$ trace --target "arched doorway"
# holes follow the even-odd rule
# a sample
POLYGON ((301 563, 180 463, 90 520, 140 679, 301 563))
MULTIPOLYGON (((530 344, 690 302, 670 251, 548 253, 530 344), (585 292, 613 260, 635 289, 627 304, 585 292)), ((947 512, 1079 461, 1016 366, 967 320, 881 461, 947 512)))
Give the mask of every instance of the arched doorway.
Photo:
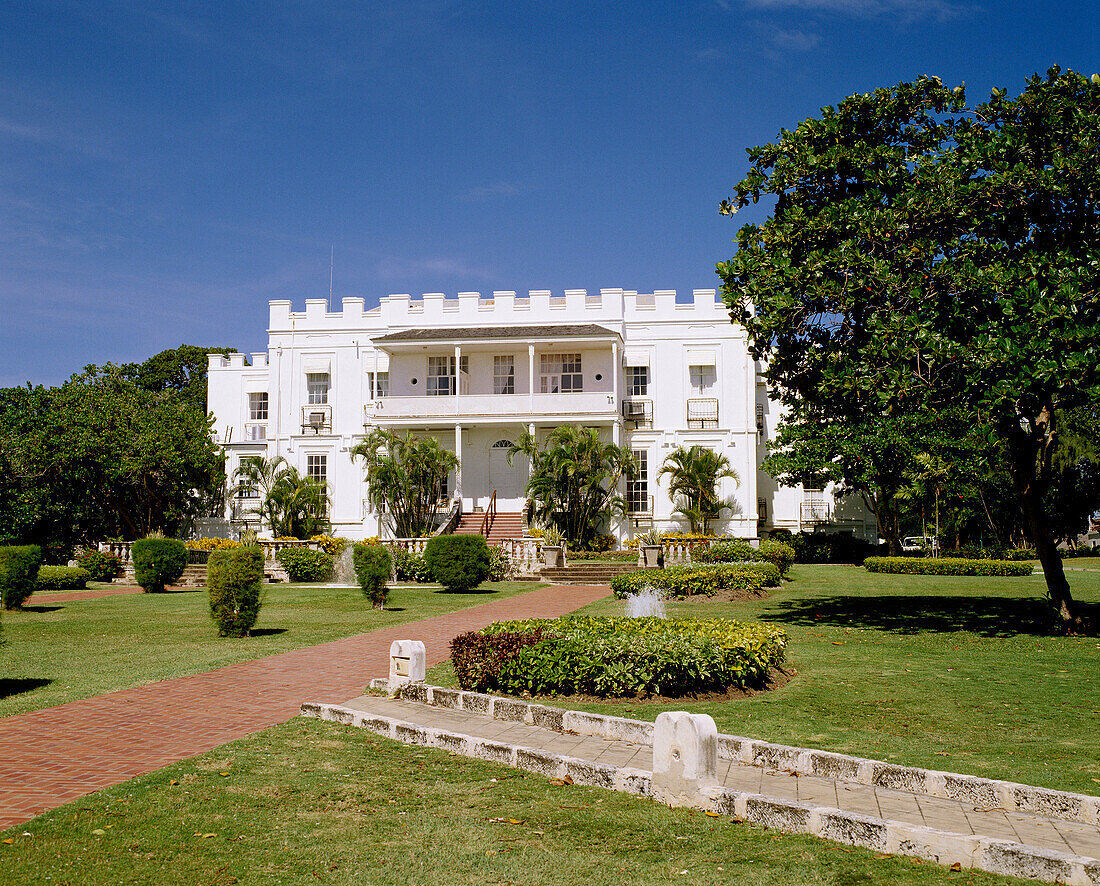
POLYGON ((491 445, 489 452, 489 479, 491 489, 496 489, 498 509, 504 511, 521 511, 525 496, 525 489, 528 475, 527 460, 525 456, 517 453, 511 465, 508 461, 508 455, 513 445, 512 440, 500 439, 491 445))

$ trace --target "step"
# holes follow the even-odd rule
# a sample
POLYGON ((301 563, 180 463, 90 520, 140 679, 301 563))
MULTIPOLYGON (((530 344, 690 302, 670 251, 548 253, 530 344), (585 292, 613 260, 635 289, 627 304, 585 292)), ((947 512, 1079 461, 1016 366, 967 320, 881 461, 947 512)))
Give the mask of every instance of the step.
POLYGON ((179 579, 170 587, 177 587, 192 588, 205 587, 207 575, 207 566, 204 564, 190 564, 185 567, 179 579))

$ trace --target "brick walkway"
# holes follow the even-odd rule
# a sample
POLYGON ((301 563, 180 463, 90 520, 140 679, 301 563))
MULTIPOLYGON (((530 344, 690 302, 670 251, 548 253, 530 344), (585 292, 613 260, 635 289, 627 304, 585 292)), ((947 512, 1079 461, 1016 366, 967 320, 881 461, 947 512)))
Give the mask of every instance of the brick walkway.
POLYGON ((388 649, 392 640, 410 638, 425 641, 429 666, 449 658, 449 641, 456 635, 504 619, 559 616, 608 595, 608 586, 552 586, 443 615, 234 665, 206 673, 163 681, 0 720, 0 830, 84 795, 216 747, 296 716, 305 699, 338 703, 361 693, 370 679, 389 672, 388 649))

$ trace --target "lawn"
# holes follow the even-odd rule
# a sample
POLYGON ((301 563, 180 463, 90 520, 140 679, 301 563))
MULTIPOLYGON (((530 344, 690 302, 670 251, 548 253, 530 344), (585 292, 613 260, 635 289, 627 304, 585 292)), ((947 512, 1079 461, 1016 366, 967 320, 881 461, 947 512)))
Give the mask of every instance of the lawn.
POLYGON ((486 583, 476 594, 444 594, 437 585, 395 587, 384 611, 373 610, 358 589, 295 584, 269 584, 254 636, 242 639, 218 638, 204 590, 155 594, 120 595, 76 601, 52 601, 49 594, 34 594, 23 611, 4 612, 0 665, 0 718, 167 678, 194 673, 449 612, 543 586, 528 582, 486 583))
MULTIPOLYGON (((661 710, 686 709, 713 715, 720 731, 801 746, 820 748, 936 769, 960 772, 1100 795, 1100 639, 1049 637, 1041 574, 1025 578, 965 578, 869 574, 864 569, 840 566, 795 566, 790 581, 763 600, 724 604, 706 600, 669 604, 669 614, 764 619, 784 626, 789 634, 788 665, 798 673, 786 686, 751 698, 718 702, 671 700, 617 703, 582 703, 552 698, 551 703, 652 721, 661 710)), ((1094 622, 1100 621, 1100 573, 1070 572, 1075 597, 1088 602, 1094 622)), ((607 598, 581 610, 591 614, 622 614, 622 602, 607 598)), ((449 664, 430 670, 428 681, 454 684, 449 664)))
POLYGON ((970 870, 954 874, 937 865, 840 846, 805 836, 792 836, 594 788, 555 786, 538 776, 429 749, 407 747, 354 728, 298 718, 211 752, 97 793, 0 834, 0 883, 153 884, 427 884, 587 884, 605 886, 686 883, 768 886, 846 884, 914 886, 958 881, 979 886, 1023 882, 970 870))

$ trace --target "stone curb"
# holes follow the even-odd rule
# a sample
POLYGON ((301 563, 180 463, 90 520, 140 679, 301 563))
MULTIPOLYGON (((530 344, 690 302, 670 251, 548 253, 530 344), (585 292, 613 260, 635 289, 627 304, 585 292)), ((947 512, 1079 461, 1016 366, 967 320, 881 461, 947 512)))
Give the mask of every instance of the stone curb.
MULTIPOLYGON (((987 837, 953 833, 865 815, 717 787, 705 788, 694 805, 705 811, 791 833, 806 834, 883 853, 914 856, 948 866, 955 864, 1005 875, 1052 881, 1073 886, 1100 886, 1100 860, 987 837)), ((551 778, 569 777, 576 784, 600 787, 641 796, 652 796, 652 772, 630 768, 620 768, 582 759, 431 728, 388 717, 363 713, 339 705, 306 703, 301 706, 302 715, 366 729, 380 735, 412 745, 432 747, 525 770, 551 778)))
MULTIPOLYGON (((899 765, 825 751, 780 745, 750 738, 718 734, 718 758, 755 766, 933 797, 943 798, 983 807, 994 806, 1009 812, 1019 812, 1100 827, 1100 797, 1071 793, 999 780, 899 765)), ((485 694, 412 683, 401 690, 400 697, 407 700, 541 726, 558 731, 652 745, 653 723, 625 718, 573 711, 485 694)), ((371 689, 387 689, 385 679, 371 680, 371 689)))

